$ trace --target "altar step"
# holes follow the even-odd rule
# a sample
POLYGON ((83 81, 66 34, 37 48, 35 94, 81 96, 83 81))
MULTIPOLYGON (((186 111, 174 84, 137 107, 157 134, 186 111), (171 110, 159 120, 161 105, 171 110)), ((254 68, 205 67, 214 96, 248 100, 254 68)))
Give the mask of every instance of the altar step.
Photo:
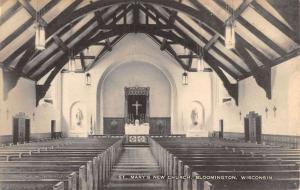
POLYGON ((149 147, 151 146, 147 143, 125 143, 124 142, 123 147, 149 147))
POLYGON ((105 190, 164 190, 168 190, 167 184, 165 180, 158 180, 148 179, 145 177, 143 180, 143 176, 158 176, 161 175, 160 168, 157 163, 150 150, 149 145, 140 146, 131 146, 126 145, 122 154, 119 159, 119 161, 113 168, 111 177, 109 183, 105 186, 105 190), (120 177, 124 175, 124 178, 120 177))

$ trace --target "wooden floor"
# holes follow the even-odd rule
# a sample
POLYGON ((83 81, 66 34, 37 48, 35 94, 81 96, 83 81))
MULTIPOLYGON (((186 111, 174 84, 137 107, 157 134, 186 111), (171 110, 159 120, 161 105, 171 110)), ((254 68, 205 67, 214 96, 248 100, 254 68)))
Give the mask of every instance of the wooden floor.
POLYGON ((119 162, 115 165, 113 169, 111 178, 109 182, 105 187, 106 190, 142 190, 140 189, 147 190, 166 190, 168 189, 166 181, 164 180, 153 179, 153 176, 159 176, 161 175, 159 166, 158 165, 150 150, 150 148, 146 146, 142 147, 141 146, 137 147, 124 147, 124 151, 120 158, 119 162), (141 179, 136 179, 142 176, 146 176, 141 179), (152 176, 150 180, 147 176, 152 176), (134 179, 130 178, 132 177, 137 177, 134 179), (124 178, 121 177, 124 176, 124 178))

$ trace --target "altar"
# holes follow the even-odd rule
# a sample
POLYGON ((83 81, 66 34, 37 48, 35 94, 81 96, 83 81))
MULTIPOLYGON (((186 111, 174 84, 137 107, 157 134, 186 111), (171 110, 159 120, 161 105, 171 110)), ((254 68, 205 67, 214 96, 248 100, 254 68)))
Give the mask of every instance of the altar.
POLYGON ((149 128, 149 123, 145 123, 140 125, 129 124, 125 124, 125 135, 149 135, 150 127, 149 128))

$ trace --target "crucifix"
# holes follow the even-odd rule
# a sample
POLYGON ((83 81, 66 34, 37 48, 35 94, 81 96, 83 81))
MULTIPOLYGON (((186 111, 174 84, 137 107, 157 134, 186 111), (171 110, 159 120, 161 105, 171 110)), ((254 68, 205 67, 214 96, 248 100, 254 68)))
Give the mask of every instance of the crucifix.
POLYGON ((265 110, 266 114, 266 118, 268 118, 268 112, 269 110, 266 106, 265 110))
POLYGON ((139 104, 137 100, 135 104, 132 104, 133 107, 134 105, 136 112, 136 117, 138 114, 138 110, 141 105, 142 107, 142 104, 139 104))

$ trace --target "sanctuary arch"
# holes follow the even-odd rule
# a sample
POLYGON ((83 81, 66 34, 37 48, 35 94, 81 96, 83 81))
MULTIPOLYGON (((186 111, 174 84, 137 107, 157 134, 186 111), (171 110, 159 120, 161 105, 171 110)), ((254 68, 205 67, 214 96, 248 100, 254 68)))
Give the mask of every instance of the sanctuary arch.
POLYGON ((96 133, 101 134, 125 134, 124 127, 129 118, 128 113, 126 113, 125 89, 134 87, 147 88, 149 91, 149 101, 148 99, 146 108, 150 110, 144 112, 148 114, 142 115, 142 121, 150 124, 150 134, 160 134, 164 135, 171 134, 174 127, 176 127, 177 105, 177 92, 175 83, 171 75, 165 70, 164 70, 155 64, 141 61, 130 61, 111 65, 107 68, 100 79, 97 88, 97 105, 96 109, 97 125, 96 133))

